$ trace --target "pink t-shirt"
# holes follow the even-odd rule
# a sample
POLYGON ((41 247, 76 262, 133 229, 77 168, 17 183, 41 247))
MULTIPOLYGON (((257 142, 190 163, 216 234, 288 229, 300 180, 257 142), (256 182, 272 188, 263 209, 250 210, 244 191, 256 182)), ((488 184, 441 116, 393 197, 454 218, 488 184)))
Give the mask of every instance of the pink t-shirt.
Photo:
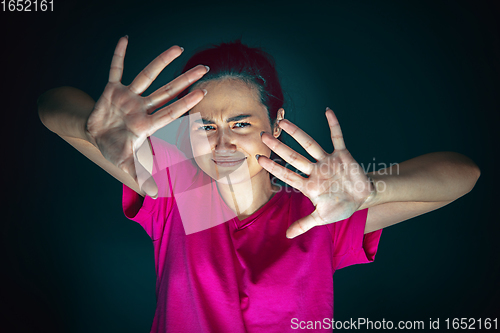
POLYGON ((283 187, 260 209, 241 222, 229 213, 217 190, 215 182, 188 160, 174 147, 152 136, 151 140, 155 158, 153 176, 161 191, 159 198, 155 200, 147 196, 143 199, 127 186, 123 185, 123 207, 126 217, 139 223, 153 240, 157 278, 156 288, 157 306, 151 332, 280 332, 296 331, 292 321, 321 321, 333 318, 333 275, 336 270, 353 264, 373 262, 382 230, 364 235, 367 210, 358 211, 348 219, 324 226, 319 226, 293 239, 286 239, 286 230, 294 221, 311 213, 315 209, 308 198, 290 187, 283 187), (188 233, 182 219, 199 217, 203 221, 208 216, 229 219, 201 231, 188 233), (176 203, 178 195, 183 202, 176 203))

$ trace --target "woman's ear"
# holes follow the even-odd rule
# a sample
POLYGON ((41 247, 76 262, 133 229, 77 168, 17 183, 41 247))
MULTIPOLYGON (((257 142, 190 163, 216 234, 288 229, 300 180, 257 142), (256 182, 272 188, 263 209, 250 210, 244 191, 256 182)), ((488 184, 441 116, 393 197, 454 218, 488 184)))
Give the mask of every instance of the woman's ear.
POLYGON ((277 115, 273 128, 273 135, 276 139, 277 138, 279 137, 281 133, 281 129, 279 126, 279 122, 284 119, 284 116, 285 112, 283 108, 281 108, 277 111, 277 115))

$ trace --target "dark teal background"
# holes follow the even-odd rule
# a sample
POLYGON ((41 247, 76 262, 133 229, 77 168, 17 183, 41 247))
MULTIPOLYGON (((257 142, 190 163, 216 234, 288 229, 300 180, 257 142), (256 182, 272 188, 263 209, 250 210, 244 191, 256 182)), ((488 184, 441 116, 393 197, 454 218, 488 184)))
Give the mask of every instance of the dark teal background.
POLYGON ((162 73, 148 92, 165 84, 197 48, 238 38, 252 46, 261 46, 275 57, 287 96, 286 115, 317 140, 327 151, 332 149, 324 111, 327 105, 337 113, 348 149, 359 163, 396 163, 433 151, 456 151, 472 158, 483 172, 473 191, 442 209, 385 229, 375 263, 346 268, 335 273, 335 320, 363 317, 373 320, 432 320, 459 317, 499 317, 499 217, 494 213, 499 204, 497 173, 500 68, 499 7, 497 2, 419 2, 393 1, 265 2, 84 1, 73 2, 54 0, 54 13, 0 13, 2 86, 3 187, 1 255, 2 259, 1 330, 5 332, 149 332, 155 309, 155 276, 152 243, 140 226, 126 219, 121 211, 121 184, 43 126, 37 117, 36 98, 50 88, 67 85, 82 89, 97 99, 105 86, 113 50, 120 36, 130 35, 123 82, 127 84, 157 55, 175 43, 186 48, 185 55, 162 73))

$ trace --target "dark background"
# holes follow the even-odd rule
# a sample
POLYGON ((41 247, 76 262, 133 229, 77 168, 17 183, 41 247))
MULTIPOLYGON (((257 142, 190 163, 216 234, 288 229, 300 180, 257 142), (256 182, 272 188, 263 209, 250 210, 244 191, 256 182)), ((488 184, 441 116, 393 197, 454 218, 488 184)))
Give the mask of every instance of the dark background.
POLYGON ((82 89, 97 99, 105 86, 113 50, 120 36, 130 35, 123 81, 126 85, 157 55, 175 43, 186 48, 185 54, 158 78, 148 93, 166 83, 195 50, 208 44, 239 39, 252 46, 261 46, 275 57, 287 97, 286 114, 328 150, 332 150, 324 109, 329 105, 338 116, 348 148, 359 163, 396 163, 432 151, 456 151, 472 158, 483 172, 473 192, 438 210, 384 230, 375 263, 346 268, 335 273, 335 320, 363 317, 373 320, 425 320, 440 318, 442 328, 447 317, 499 317, 499 219, 492 213, 498 205, 497 171, 500 55, 498 2, 424 2, 374 1, 310 2, 229 2, 69 1, 54 0, 54 12, 18 13, 0 12, 2 85, 3 187, 4 192, 1 243, 1 330, 5 332, 149 332, 155 309, 155 275, 152 243, 140 226, 126 219, 121 210, 121 184, 43 126, 37 115, 36 101, 39 95, 50 88, 67 85, 82 89))

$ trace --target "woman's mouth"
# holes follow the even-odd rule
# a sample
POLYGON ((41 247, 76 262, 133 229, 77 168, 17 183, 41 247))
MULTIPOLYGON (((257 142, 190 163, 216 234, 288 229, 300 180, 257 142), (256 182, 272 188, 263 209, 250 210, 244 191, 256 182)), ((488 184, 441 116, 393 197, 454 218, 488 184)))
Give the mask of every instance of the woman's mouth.
POLYGON ((237 166, 243 163, 246 159, 246 157, 241 159, 235 160, 230 160, 222 159, 216 160, 212 159, 213 162, 217 165, 221 167, 230 167, 237 166))

